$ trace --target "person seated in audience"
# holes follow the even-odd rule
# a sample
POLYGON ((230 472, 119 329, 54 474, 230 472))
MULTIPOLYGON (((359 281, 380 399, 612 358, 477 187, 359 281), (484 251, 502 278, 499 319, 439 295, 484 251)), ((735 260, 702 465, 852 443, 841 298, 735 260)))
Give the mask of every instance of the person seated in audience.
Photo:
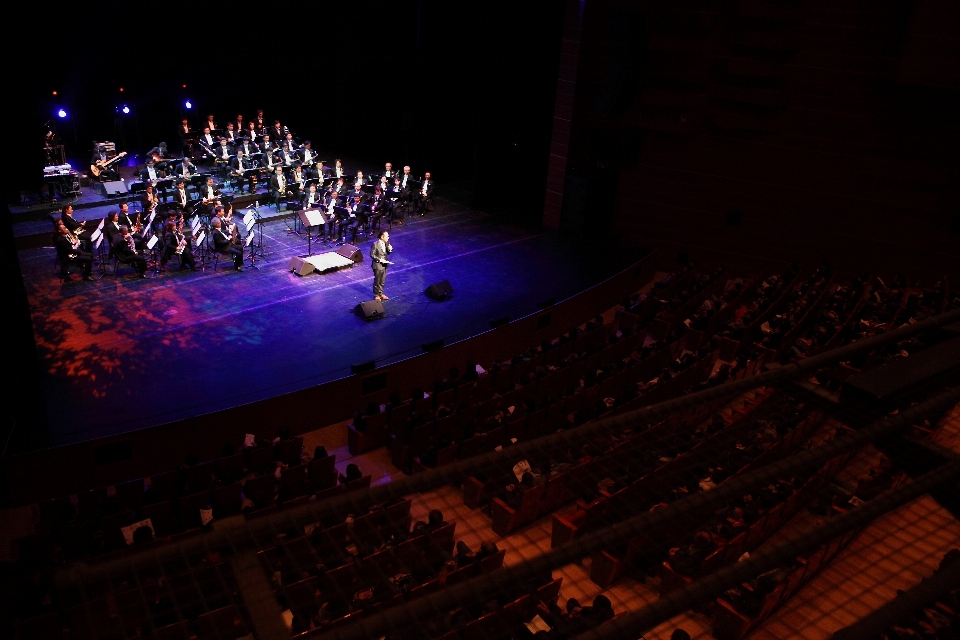
POLYGON ((691 640, 691 636, 684 629, 678 628, 673 631, 671 635, 670 640, 691 640))
POLYGON ((352 463, 347 465, 345 470, 345 474, 339 474, 339 479, 341 484, 344 485, 360 479, 364 476, 356 464, 352 463))
POLYGON ((319 445, 315 447, 312 459, 320 459, 328 457, 328 453, 323 445, 319 445))
POLYGON ((442 513, 439 509, 433 509, 428 514, 427 522, 419 521, 415 524, 413 529, 414 531, 431 532, 445 525, 446 524, 442 513))

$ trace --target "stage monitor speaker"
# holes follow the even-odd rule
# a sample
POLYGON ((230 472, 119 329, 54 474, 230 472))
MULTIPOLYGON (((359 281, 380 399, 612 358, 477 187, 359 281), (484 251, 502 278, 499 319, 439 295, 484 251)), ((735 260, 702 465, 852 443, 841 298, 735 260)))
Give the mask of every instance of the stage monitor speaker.
POLYGON ((291 258, 288 264, 288 270, 299 276, 305 276, 315 271, 315 266, 301 258, 296 256, 291 258))
POLYGON ((115 196, 128 193, 127 187, 124 181, 107 181, 102 183, 102 186, 105 196, 115 196))
POLYGON ((429 297, 435 300, 442 301, 447 299, 453 296, 453 288, 447 279, 430 285, 424 293, 429 297))
POLYGON ((355 246, 348 244, 344 244, 338 249, 337 253, 341 256, 351 260, 356 263, 362 262, 363 258, 362 252, 355 246))
POLYGON ((355 307, 354 311, 357 316, 365 320, 372 320, 384 317, 385 311, 381 301, 375 300, 362 302, 355 307))

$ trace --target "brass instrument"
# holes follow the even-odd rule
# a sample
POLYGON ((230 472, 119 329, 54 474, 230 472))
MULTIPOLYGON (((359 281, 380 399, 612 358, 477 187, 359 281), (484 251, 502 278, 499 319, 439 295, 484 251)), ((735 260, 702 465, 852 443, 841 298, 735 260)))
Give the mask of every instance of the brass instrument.
POLYGON ((77 250, 80 245, 80 241, 78 237, 68 230, 65 236, 70 243, 73 250, 77 250))
POLYGON ((239 238, 238 227, 235 223, 230 225, 230 238, 231 244, 239 244, 239 238))
POLYGON ((132 234, 128 234, 126 237, 126 241, 130 249, 134 254, 138 253, 136 248, 134 239, 132 234))
POLYGON ((136 215, 135 221, 132 227, 131 233, 140 233, 143 225, 141 221, 141 214, 138 212, 136 215))

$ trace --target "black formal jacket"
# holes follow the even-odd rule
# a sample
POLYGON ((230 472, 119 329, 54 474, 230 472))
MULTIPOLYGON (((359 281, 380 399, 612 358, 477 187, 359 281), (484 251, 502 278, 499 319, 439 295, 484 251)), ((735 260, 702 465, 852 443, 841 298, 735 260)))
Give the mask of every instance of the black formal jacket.
POLYGON ((74 249, 69 241, 63 234, 56 234, 54 240, 54 245, 57 253, 61 260, 68 259, 74 259, 80 252, 80 248, 74 249))
POLYGON ((82 223, 78 221, 69 215, 63 214, 61 216, 61 220, 68 231, 73 232, 80 227, 82 223))
POLYGON ((139 255, 135 251, 131 250, 126 240, 122 235, 118 234, 112 241, 111 245, 113 250, 113 253, 119 260, 124 261, 128 260, 139 255))

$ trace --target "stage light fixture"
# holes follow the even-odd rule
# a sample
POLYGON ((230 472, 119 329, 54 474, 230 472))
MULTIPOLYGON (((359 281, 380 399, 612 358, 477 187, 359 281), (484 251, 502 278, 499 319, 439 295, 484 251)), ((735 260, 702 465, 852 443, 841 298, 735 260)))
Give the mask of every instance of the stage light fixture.
POLYGON ((192 109, 192 105, 191 101, 187 100, 184 105, 186 109, 192 109))
POLYGON ((122 111, 124 114, 128 114, 130 113, 130 109, 127 105, 123 105, 122 110, 122 111))
POLYGON ((58 95, 58 93, 55 89, 53 92, 52 90, 52 95, 54 95, 54 96, 58 95))
POLYGON ((67 114, 68 113, 62 108, 57 111, 57 116, 60 118, 66 118, 67 114))

